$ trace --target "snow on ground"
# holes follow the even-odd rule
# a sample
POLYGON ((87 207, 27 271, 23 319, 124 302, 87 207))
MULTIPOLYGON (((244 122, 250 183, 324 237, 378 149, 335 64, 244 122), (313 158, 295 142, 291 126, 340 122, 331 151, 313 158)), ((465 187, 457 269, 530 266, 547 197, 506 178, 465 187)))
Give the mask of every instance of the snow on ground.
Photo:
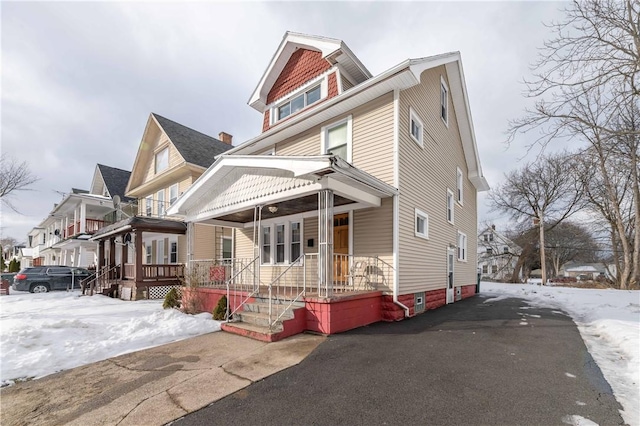
MULTIPOLYGON (((481 282, 481 294, 493 297, 485 302, 513 297, 524 298, 531 306, 561 309, 570 315, 578 327, 586 346, 613 390, 615 397, 623 407, 621 413, 626 423, 633 426, 640 426, 640 291, 585 289, 562 287, 552 287, 523 284, 505 284, 481 282)), ((567 423, 572 424, 586 425, 588 421, 577 416, 567 416, 567 423)))
POLYGON ((36 294, 11 291, 10 296, 0 297, 0 381, 2 385, 12 384, 17 379, 38 378, 57 372, 126 353, 220 330, 220 322, 213 320, 211 314, 188 315, 174 309, 162 309, 163 300, 124 301, 103 296, 81 296, 79 292, 56 292, 36 294))

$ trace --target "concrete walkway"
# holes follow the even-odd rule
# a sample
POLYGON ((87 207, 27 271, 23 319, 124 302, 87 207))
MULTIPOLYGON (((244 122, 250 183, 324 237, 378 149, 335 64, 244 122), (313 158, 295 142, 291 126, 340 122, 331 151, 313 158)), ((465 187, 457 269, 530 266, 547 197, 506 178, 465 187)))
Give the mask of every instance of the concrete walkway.
POLYGON ((323 341, 326 337, 304 334, 278 342, 269 344, 222 332, 217 332, 125 355, 59 373, 37 380, 17 384, 0 390, 0 421, 3 426, 16 425, 161 425, 199 409, 268 376, 299 363, 323 341))

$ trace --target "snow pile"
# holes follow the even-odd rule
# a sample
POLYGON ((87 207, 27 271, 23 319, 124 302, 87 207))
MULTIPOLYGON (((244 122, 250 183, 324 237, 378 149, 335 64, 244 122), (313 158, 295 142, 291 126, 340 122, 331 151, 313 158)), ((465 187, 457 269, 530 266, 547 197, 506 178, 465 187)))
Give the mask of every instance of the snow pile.
POLYGON ((523 284, 505 284, 482 282, 481 293, 495 297, 489 300, 497 300, 513 297, 524 298, 530 305, 548 308, 559 308, 571 315, 578 327, 586 346, 613 390, 615 397, 623 407, 622 416, 627 424, 640 426, 640 291, 585 289, 561 287, 545 287, 523 284))
POLYGON ((0 381, 3 386, 12 383, 17 379, 35 378, 126 353, 220 330, 220 322, 212 320, 211 314, 186 315, 174 309, 163 310, 161 300, 128 302, 103 296, 82 296, 77 292, 57 292, 38 294, 11 292, 10 296, 0 297, 0 381))

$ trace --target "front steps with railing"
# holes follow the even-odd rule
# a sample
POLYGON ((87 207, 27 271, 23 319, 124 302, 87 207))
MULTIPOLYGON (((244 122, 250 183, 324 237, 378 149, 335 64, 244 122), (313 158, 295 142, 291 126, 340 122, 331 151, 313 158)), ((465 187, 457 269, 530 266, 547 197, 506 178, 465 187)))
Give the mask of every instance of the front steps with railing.
POLYGON ((269 327, 270 322, 269 315, 269 302, 268 297, 255 296, 253 302, 244 304, 242 310, 234 314, 234 318, 230 322, 222 324, 222 329, 229 332, 262 341, 267 342, 274 342, 299 333, 304 332, 306 321, 306 313, 304 302, 294 302, 278 300, 272 300, 271 307, 272 318, 279 318, 272 327, 269 327))

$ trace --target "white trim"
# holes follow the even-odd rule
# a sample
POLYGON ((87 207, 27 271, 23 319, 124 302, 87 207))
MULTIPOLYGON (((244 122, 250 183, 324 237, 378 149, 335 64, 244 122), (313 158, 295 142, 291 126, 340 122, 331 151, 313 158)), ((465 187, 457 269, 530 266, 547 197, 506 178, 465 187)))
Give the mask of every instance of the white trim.
POLYGON ((456 199, 457 203, 461 206, 463 206, 464 192, 464 175, 460 167, 457 167, 456 180, 456 199))
POLYGON ((413 140, 423 149, 424 130, 424 126, 423 122, 418 115, 415 110, 411 107, 409 107, 409 134, 412 140, 413 140), (412 123, 414 120, 418 123, 420 128, 419 131, 419 138, 416 138, 413 133, 412 123))
POLYGON ((421 210, 415 207, 414 212, 414 236, 425 239, 429 240, 429 218, 428 214, 421 210), (417 229, 417 223, 418 218, 422 219, 424 223, 424 233, 420 233, 417 229))
MULTIPOLYGON (((334 215, 343 213, 347 213, 351 210, 355 211, 366 208, 370 208, 372 206, 361 203, 352 203, 350 204, 334 207, 334 215)), ((295 222, 299 219, 317 218, 317 209, 309 211, 281 217, 289 221, 295 222)), ((236 227, 248 229, 253 228, 253 222, 247 222, 249 223, 237 224, 236 223, 236 227)), ((269 219, 264 219, 260 222, 266 224, 274 222, 280 218, 271 218, 269 219)))
POLYGON ((260 264, 266 266, 284 266, 291 265, 295 259, 291 259, 291 223, 300 223, 300 254, 304 254, 304 218, 294 219, 282 216, 261 222, 260 234, 259 238, 260 242, 260 264), (278 225, 282 225, 284 234, 284 261, 279 263, 275 261, 277 253, 276 248, 277 240, 276 242, 277 228, 278 225), (262 257, 263 251, 263 232, 264 228, 270 228, 270 257, 269 262, 264 262, 262 257))
POLYGON ((468 262, 468 239, 467 234, 462 232, 458 230, 457 253, 457 260, 463 262, 468 262), (462 237, 463 241, 460 241, 462 237), (460 252, 462 248, 462 253, 460 252))
POLYGON ((281 121, 285 120, 292 116, 300 113, 309 107, 320 102, 328 96, 328 76, 334 69, 333 67, 299 87, 283 96, 275 100, 268 105, 268 109, 270 112, 270 126, 274 125, 281 121), (281 120, 278 117, 279 108, 293 99, 308 91, 318 85, 320 85, 320 98, 316 101, 310 104, 305 104, 301 110, 289 114, 281 120))
MULTIPOLYGON (((354 220, 353 222, 354 217, 353 210, 349 210, 348 215, 348 252, 350 256, 353 256, 354 252, 352 251, 354 250, 353 243, 353 236, 354 220)), ((334 215, 335 217, 335 212, 334 215)))
POLYGON ((336 82, 338 90, 338 94, 340 94, 343 92, 342 77, 342 73, 340 67, 336 66, 337 67, 332 67, 332 69, 335 68, 335 72, 336 82))
POLYGON ((394 110, 393 115, 394 122, 393 127, 393 156, 394 182, 393 184, 396 189, 399 188, 399 128, 400 124, 399 117, 399 90, 394 88, 393 95, 393 106, 394 110))
POLYGON ((447 222, 453 225, 455 222, 455 196, 453 192, 448 188, 447 187, 446 208, 446 218, 447 222), (449 218, 449 211, 451 214, 451 218, 449 218))
POLYGON ((346 123, 348 128, 346 129, 347 135, 347 158, 343 159, 349 163, 353 162, 352 161, 352 151, 353 147, 352 128, 353 122, 352 115, 348 115, 348 116, 338 121, 332 123, 328 125, 321 127, 321 150, 320 155, 326 155, 328 147, 327 146, 327 135, 330 130, 337 127, 341 126, 346 123))
POLYGON ((450 114, 449 105, 449 101, 450 91, 448 86, 442 75, 440 77, 441 86, 440 95, 440 117, 448 129, 449 125, 449 118, 450 114), (442 117, 442 91, 443 87, 446 92, 445 95, 445 102, 444 106, 445 112, 446 117, 442 117))
POLYGON ((180 194, 179 193, 179 185, 177 182, 168 187, 169 198, 169 206, 173 205, 178 198, 180 194), (171 192, 173 188, 175 188, 176 196, 175 200, 172 203, 171 198, 171 192))

